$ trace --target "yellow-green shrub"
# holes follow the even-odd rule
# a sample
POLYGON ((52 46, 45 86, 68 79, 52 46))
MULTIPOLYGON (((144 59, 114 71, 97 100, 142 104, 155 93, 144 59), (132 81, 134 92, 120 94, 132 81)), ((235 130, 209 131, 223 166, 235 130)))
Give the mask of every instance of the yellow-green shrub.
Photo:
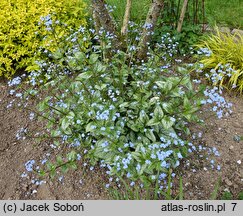
POLYGON ((203 65, 204 69, 210 71, 209 75, 213 81, 217 85, 223 85, 230 88, 234 88, 237 87, 242 93, 243 89, 243 37, 239 34, 234 35, 222 33, 217 29, 216 34, 212 34, 208 36, 206 36, 203 40, 198 46, 204 55, 200 56, 200 61, 203 65))
MULTIPOLYGON (((85 4, 83 0, 1 0, 0 3, 0 70, 0 76, 4 76, 10 78, 14 73, 20 69, 24 69, 29 66, 32 65, 35 58, 38 47, 43 46, 43 37, 48 36, 50 40, 54 36, 49 35, 45 28, 41 28, 38 24, 40 22, 40 18, 49 14, 54 14, 55 19, 59 20, 67 24, 67 29, 74 29, 82 25, 86 26, 85 13, 85 4)), ((67 31, 61 28, 58 28, 56 33, 63 36, 67 31)), ((54 39, 58 41, 58 37, 54 39)))

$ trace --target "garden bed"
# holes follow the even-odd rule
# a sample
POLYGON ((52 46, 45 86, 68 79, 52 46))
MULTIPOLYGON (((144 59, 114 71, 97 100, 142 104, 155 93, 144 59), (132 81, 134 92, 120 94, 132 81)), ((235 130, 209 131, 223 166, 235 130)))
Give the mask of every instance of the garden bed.
MULTIPOLYGON (((34 139, 16 140, 16 133, 21 127, 25 128, 34 129, 38 131, 45 127, 44 122, 30 121, 28 112, 21 110, 17 107, 9 109, 5 109, 13 98, 9 93, 10 89, 6 83, 2 81, 0 85, 0 101, 1 105, 0 114, 0 129, 1 133, 0 140, 0 171, 2 174, 0 177, 0 199, 112 199, 105 186, 106 178, 105 171, 96 166, 92 172, 87 166, 86 170, 77 169, 76 171, 69 171, 63 179, 59 179, 50 180, 40 186, 36 185, 33 181, 37 178, 33 174, 26 177, 20 177, 25 170, 25 162, 32 159, 37 161, 42 159, 43 155, 50 153, 50 149, 47 142, 37 146, 36 147, 34 139)), ((243 189, 243 163, 243 144, 243 140, 237 140, 237 136, 243 135, 243 102, 240 97, 228 93, 224 95, 227 100, 233 103, 233 113, 228 117, 218 119, 210 112, 206 110, 202 111, 200 115, 205 121, 205 126, 190 126, 195 133, 195 138, 194 143, 203 147, 212 148, 216 147, 221 156, 216 156, 213 154, 208 155, 204 150, 192 154, 189 165, 186 160, 180 165, 175 178, 179 176, 183 177, 184 199, 209 199, 221 176, 222 182, 219 189, 219 200, 223 191, 230 191, 236 199, 238 195, 243 189), (216 168, 220 164, 220 170, 216 168), (204 158, 199 156, 204 154, 204 158), (211 160, 215 160, 213 164, 211 160)), ((178 185, 177 180, 175 180, 175 185, 178 185)), ((175 194, 179 187, 176 187, 175 194)))

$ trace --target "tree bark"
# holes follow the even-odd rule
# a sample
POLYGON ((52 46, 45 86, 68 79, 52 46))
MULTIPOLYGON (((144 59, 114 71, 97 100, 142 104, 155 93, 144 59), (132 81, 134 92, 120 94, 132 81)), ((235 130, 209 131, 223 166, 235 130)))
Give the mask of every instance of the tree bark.
POLYGON ((188 0, 184 0, 183 5, 181 11, 180 17, 178 22, 177 31, 180 33, 182 31, 182 27, 186 11, 188 3, 188 0))
POLYGON ((125 16, 124 14, 123 24, 121 30, 121 35, 125 37, 127 36, 128 27, 128 23, 130 18, 131 10, 132 0, 127 0, 126 7, 125 16))
POLYGON ((103 27, 103 29, 107 32, 114 34, 116 33, 116 27, 115 23, 113 19, 110 15, 106 7, 105 6, 105 0, 92 0, 93 13, 95 20, 95 22, 99 23, 100 26, 98 27, 103 27))
POLYGON ((164 7, 164 0, 153 0, 151 4, 150 8, 148 12, 144 26, 140 41, 139 42, 137 54, 137 57, 139 60, 146 59, 147 55, 148 47, 148 45, 150 41, 155 28, 155 26, 160 15, 161 11, 164 7))

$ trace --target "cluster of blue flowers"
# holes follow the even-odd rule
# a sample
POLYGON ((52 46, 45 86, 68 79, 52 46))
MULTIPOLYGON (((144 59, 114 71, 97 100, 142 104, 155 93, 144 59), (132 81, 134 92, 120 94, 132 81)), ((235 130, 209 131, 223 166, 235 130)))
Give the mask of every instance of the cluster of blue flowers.
POLYGON ((222 118, 224 114, 227 116, 232 113, 231 107, 232 109, 232 103, 226 101, 224 97, 220 94, 222 94, 222 90, 221 87, 215 87, 213 88, 207 88, 204 92, 205 97, 207 98, 206 100, 202 100, 202 104, 213 104, 212 111, 216 112, 218 118, 222 118))
MULTIPOLYGON (((210 73, 206 73, 205 76, 210 79, 215 84, 220 84, 223 80, 223 79, 227 78, 227 79, 231 77, 236 73, 236 70, 233 69, 230 65, 231 64, 224 64, 226 65, 219 64, 217 67, 217 69, 212 69, 211 68, 210 73)), ((232 89, 236 87, 236 83, 233 83, 232 89)))
MULTIPOLYGON (((175 37, 170 34, 171 33, 165 33, 161 38, 161 42, 156 44, 157 48, 162 52, 166 53, 162 56, 162 58, 164 61, 169 63, 172 59, 172 57, 176 57, 177 54, 178 56, 178 48, 179 44, 176 40, 175 42, 175 37)), ((167 67, 169 67, 168 65, 167 67)))
POLYGON ((32 172, 33 171, 34 163, 35 165, 35 160, 30 160, 25 163, 25 167, 28 172, 32 172))
POLYGON ((204 56, 210 57, 212 55, 212 51, 210 49, 206 48, 200 48, 197 52, 198 55, 206 55, 204 56))
POLYGON ((19 140, 23 139, 24 141, 26 138, 27 128, 23 128, 23 127, 19 129, 16 134, 16 139, 19 140))

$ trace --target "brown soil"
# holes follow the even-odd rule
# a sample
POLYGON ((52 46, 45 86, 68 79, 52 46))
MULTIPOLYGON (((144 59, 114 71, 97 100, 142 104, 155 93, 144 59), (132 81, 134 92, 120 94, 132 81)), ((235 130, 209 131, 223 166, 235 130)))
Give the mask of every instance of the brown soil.
POLYGON ((25 170, 24 164, 29 160, 41 161, 43 159, 43 155, 50 153, 50 148, 45 142, 37 146, 33 140, 34 139, 16 140, 16 132, 21 128, 29 128, 29 130, 34 130, 41 131, 41 129, 46 127, 43 122, 34 121, 30 121, 28 112, 21 110, 17 107, 6 109, 6 107, 13 98, 9 93, 9 88, 6 83, 0 82, 0 174, 0 199, 79 199, 107 199, 108 197, 107 193, 104 189, 104 181, 103 179, 104 173, 96 168, 92 171, 87 172, 79 170, 75 171, 70 171, 61 182, 56 179, 53 181, 47 181, 47 183, 40 186, 38 186, 30 181, 35 180, 36 176, 29 176, 22 179, 21 175, 25 170))
MULTIPOLYGON (((24 110, 17 108, 6 109, 6 107, 13 98, 8 94, 9 88, 6 83, 0 81, 0 180, 0 199, 111 199, 104 187, 105 182, 107 181, 103 170, 96 167, 93 171, 83 170, 69 171, 61 182, 56 179, 53 181, 50 180, 38 187, 30 181, 36 178, 31 176, 23 178, 20 176, 25 170, 24 164, 31 159, 38 161, 42 159, 45 154, 51 152, 48 143, 43 143, 36 145, 33 139, 16 140, 16 132, 22 127, 27 127, 31 130, 45 128, 45 124, 36 120, 32 121, 29 120, 29 114, 24 110)), ((220 176, 222 180, 219 191, 218 199, 224 190, 229 190, 236 198, 240 191, 243 191, 243 141, 234 141, 234 135, 243 135, 243 102, 242 98, 226 94, 226 99, 233 103, 233 115, 219 120, 215 117, 210 112, 204 111, 201 115, 205 122, 205 126, 201 126, 193 127, 192 130, 197 133, 201 131, 204 132, 202 138, 198 138, 193 142, 211 148, 216 147, 221 155, 218 157, 211 155, 208 160, 200 157, 202 153, 195 154, 191 157, 190 164, 186 161, 181 165, 181 169, 178 171, 183 178, 184 192, 185 199, 209 199, 212 192, 220 176), (210 159, 214 159, 216 165, 221 164, 221 170, 210 169, 210 159), (239 160, 242 162, 240 165, 239 160)))
POLYGON ((192 131, 197 132, 202 131, 202 138, 196 140, 197 145, 200 145, 211 148, 216 147, 220 154, 219 157, 214 155, 208 156, 208 159, 193 156, 195 157, 190 162, 190 166, 183 169, 182 173, 184 173, 183 178, 185 197, 187 199, 210 199, 211 195, 215 189, 216 186, 220 181, 218 193, 218 199, 222 198, 223 191, 227 191, 232 192, 234 200, 238 198, 239 193, 243 191, 243 140, 236 139, 243 135, 243 99, 239 96, 231 95, 228 93, 224 95, 226 100, 233 103, 233 113, 228 117, 218 119, 216 115, 212 115, 212 112, 208 112, 205 110, 200 114, 205 121, 205 125, 192 128, 192 131), (213 158, 215 167, 213 170, 210 162, 213 158), (216 167, 219 164, 221 168, 218 172, 216 167))

